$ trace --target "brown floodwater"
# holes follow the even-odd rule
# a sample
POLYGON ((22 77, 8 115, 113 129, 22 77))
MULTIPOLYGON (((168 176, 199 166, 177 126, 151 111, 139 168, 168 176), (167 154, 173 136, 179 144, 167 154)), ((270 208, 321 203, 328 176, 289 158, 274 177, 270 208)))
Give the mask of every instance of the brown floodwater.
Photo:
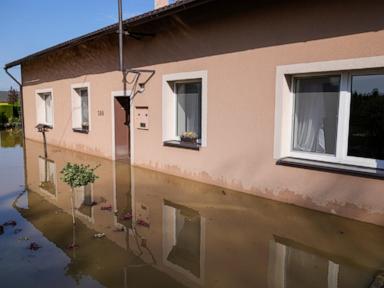
POLYGON ((122 162, 115 162, 52 146, 47 147, 47 158, 42 144, 27 140, 23 148, 20 144, 21 137, 19 132, 1 131, 0 152, 0 222, 15 221, 16 225, 5 226, 0 238, 0 287, 200 287, 335 288, 368 287, 377 273, 384 269, 384 228, 264 199, 218 187, 131 166, 122 162), (60 179, 60 172, 66 162, 81 163, 100 166, 96 171, 99 177, 94 184, 75 191, 73 197, 71 191, 60 179), (76 226, 72 224, 72 205, 74 205, 76 226))

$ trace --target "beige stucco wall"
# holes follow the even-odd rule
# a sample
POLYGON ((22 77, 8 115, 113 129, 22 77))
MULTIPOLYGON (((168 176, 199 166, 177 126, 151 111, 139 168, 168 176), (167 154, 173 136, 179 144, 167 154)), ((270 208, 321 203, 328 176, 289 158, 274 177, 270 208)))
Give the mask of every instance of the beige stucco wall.
MULTIPOLYGON (((262 196, 384 225, 384 198, 382 181, 358 177, 279 166, 273 160, 275 96, 275 73, 278 65, 375 56, 384 55, 384 19, 381 14, 383 2, 370 0, 369 5, 360 1, 332 1, 317 3, 305 1, 287 3, 265 4, 220 4, 220 18, 210 14, 214 6, 207 6, 198 13, 187 12, 139 29, 157 32, 157 37, 126 41, 126 66, 131 67, 144 67, 156 70, 144 93, 135 98, 134 106, 149 106, 150 116, 149 131, 133 129, 134 164, 262 196), (165 74, 206 70, 208 74, 208 94, 207 145, 198 152, 162 146, 162 78, 165 74)), ((24 92, 26 111, 26 137, 37 140, 42 136, 34 132, 35 118, 34 89, 51 87, 54 91, 55 127, 47 135, 48 143, 108 158, 112 156, 111 91, 122 90, 121 74, 117 71, 117 47, 114 35, 76 48, 63 51, 23 65, 24 92), (70 85, 82 81, 91 83, 91 132, 87 135, 73 133, 71 129, 70 100, 70 85), (97 110, 104 110, 104 116, 97 116, 97 110)))

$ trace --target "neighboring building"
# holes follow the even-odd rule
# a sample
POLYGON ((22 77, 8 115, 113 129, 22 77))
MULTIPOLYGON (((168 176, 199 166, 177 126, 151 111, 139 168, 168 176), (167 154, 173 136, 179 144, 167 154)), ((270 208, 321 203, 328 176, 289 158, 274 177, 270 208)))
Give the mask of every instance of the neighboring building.
POLYGON ((124 21, 125 30, 129 32, 124 41, 124 60, 126 69, 135 69, 127 74, 125 83, 119 69, 117 25, 110 26, 7 64, 6 69, 20 64, 22 72, 26 138, 42 142, 42 137, 34 127, 40 123, 52 126, 46 136, 49 144, 55 145, 115 160, 129 158, 132 164, 234 189, 260 196, 378 224, 384 225, 384 196, 383 192, 384 160, 384 35, 383 1, 234 1, 182 0, 170 5, 124 21), (188 130, 198 136, 197 144, 180 141, 180 136, 188 130))
MULTIPOLYGON (((0 91, 0 103, 9 103, 9 91, 0 91)), ((17 93, 18 95, 18 92, 17 93)))
POLYGON ((0 91, 0 103, 8 103, 9 99, 8 95, 8 91, 0 91))

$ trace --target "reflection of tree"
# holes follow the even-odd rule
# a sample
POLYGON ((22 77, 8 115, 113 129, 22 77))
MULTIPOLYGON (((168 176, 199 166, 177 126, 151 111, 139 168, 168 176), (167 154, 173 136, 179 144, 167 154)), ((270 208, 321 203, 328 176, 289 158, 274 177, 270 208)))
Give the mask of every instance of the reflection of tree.
POLYGON ((9 130, 6 130, 0 131, 1 134, 0 135, 1 139, 0 144, 2 148, 10 148, 23 145, 22 144, 22 131, 18 129, 13 129, 9 130))
POLYGON ((348 155, 376 159, 384 159, 384 95, 379 93, 378 89, 374 89, 369 93, 359 93, 354 91, 351 98, 349 136, 349 146, 348 155))

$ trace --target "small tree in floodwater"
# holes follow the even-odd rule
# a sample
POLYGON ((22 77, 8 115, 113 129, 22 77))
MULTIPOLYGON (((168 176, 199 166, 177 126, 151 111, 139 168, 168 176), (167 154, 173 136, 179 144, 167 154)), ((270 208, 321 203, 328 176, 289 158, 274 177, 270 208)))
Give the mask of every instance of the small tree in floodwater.
POLYGON ((70 186, 72 194, 71 197, 72 212, 73 224, 75 224, 74 205, 73 201, 74 197, 73 196, 75 192, 75 188, 84 187, 91 183, 94 183, 99 177, 93 172, 100 166, 98 165, 92 169, 89 165, 77 164, 67 163, 60 173, 63 175, 61 180, 70 186))

